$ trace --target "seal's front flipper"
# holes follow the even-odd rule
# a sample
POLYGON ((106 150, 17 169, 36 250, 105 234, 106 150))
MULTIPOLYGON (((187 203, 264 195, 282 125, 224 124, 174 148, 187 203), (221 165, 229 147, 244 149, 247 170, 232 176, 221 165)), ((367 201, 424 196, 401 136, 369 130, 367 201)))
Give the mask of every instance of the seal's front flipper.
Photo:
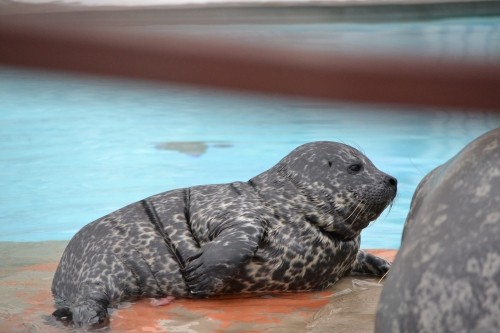
POLYGON ((382 276, 386 274, 389 270, 391 266, 390 262, 382 258, 376 256, 372 254, 359 250, 351 272, 352 275, 360 274, 361 275, 371 275, 382 276))
POLYGON ((214 231, 214 237, 211 242, 206 244, 194 255, 187 259, 186 266, 183 271, 191 296, 196 297, 204 297, 217 294, 234 275, 238 269, 252 258, 257 249, 263 234, 263 229, 261 225, 250 221, 247 223, 224 223, 214 231))

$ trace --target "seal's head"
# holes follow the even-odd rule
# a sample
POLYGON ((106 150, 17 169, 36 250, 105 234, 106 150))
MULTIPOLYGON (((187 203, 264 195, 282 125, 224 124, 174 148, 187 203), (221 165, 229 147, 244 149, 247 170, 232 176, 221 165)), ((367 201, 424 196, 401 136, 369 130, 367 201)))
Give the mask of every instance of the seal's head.
POLYGON ((362 229, 379 216, 382 212, 394 200, 397 190, 397 180, 377 169, 367 157, 356 149, 344 144, 333 142, 312 142, 298 147, 277 164, 274 169, 283 177, 291 181, 304 198, 303 202, 307 202, 307 206, 316 208, 316 210, 305 209, 306 217, 311 221, 327 232, 337 234, 340 238, 345 239, 356 237, 362 229))

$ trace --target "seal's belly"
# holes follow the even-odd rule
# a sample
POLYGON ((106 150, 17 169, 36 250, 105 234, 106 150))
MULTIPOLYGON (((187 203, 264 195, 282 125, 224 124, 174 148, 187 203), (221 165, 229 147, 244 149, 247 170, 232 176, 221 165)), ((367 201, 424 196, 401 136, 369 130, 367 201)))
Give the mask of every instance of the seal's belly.
POLYGON ((258 250, 253 259, 241 269, 237 276, 228 283, 223 293, 267 292, 319 290, 327 288, 350 271, 359 249, 359 243, 358 239, 348 242, 336 242, 314 227, 299 230, 284 226, 271 231, 266 240, 258 250))

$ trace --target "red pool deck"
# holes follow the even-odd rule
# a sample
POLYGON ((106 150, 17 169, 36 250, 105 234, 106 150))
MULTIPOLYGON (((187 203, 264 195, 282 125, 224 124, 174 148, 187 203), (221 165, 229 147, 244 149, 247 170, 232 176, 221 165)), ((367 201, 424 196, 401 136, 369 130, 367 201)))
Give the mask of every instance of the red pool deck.
MULTIPOLYGON (((330 289, 321 292, 251 295, 218 299, 196 300, 175 299, 171 304, 163 306, 153 306, 148 299, 123 305, 121 309, 114 310, 111 317, 111 330, 107 331, 112 333, 139 332, 285 332, 372 332, 376 307, 381 289, 378 278, 368 277, 349 277, 343 279, 330 289)), ((50 242, 48 243, 5 243, 0 246, 0 253, 2 260, 0 266, 0 332, 10 333, 31 332, 69 332, 68 328, 55 325, 48 315, 53 311, 53 302, 50 290, 51 281, 66 242, 50 242)), ((369 250, 389 260, 394 260, 396 250, 369 250)))

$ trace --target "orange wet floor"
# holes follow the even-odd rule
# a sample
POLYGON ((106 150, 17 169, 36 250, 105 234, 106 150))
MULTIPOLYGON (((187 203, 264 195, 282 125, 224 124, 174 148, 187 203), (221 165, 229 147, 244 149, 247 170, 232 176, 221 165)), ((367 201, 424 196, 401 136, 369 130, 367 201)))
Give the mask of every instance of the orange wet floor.
MULTIPOLYGON (((341 280, 329 290, 320 292, 254 295, 241 297, 228 297, 221 299, 195 300, 176 299, 171 304, 163 306, 152 306, 149 300, 143 300, 130 304, 123 304, 122 308, 112 311, 110 332, 122 333, 129 332, 295 332, 333 332, 337 327, 338 331, 351 332, 370 332, 373 328, 374 312, 381 288, 378 279, 354 277, 341 280)), ((53 303, 50 291, 52 277, 57 265, 57 259, 47 262, 36 262, 26 265, 12 257, 8 264, 0 264, 0 332, 66 332, 70 329, 54 324, 49 315, 53 310, 53 303)), ((396 250, 372 250, 378 255, 393 261, 396 250)), ((39 261, 44 259, 36 258, 30 261, 39 261)))

